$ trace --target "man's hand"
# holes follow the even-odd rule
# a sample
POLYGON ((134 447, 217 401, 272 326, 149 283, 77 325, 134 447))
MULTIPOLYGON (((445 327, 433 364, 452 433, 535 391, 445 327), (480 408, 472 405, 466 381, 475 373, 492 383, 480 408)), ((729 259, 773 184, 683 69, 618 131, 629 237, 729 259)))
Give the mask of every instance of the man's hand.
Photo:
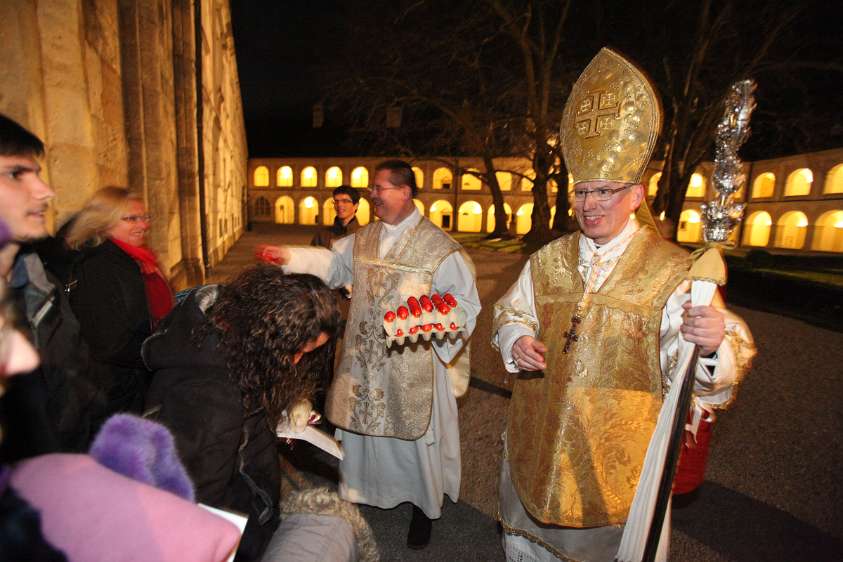
POLYGON ((279 265, 284 265, 288 263, 290 258, 290 252, 288 248, 281 246, 260 245, 255 248, 255 258, 261 262, 279 265))
POLYGON ((544 370, 546 367, 544 356, 547 351, 546 346, 540 341, 530 336, 525 335, 516 340, 512 347, 511 354, 516 366, 525 371, 537 371, 544 370))
POLYGON ((700 355, 710 355, 718 349, 725 335, 725 323, 723 313, 711 306, 702 306, 692 307, 690 301, 683 304, 683 321, 680 330, 685 340, 700 346, 700 355))

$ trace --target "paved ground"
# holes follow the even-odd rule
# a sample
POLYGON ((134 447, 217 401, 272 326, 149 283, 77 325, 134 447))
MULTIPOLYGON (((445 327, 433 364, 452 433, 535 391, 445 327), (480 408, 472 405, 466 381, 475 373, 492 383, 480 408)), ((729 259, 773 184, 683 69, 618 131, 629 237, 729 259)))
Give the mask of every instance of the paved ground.
MULTIPOLYGON (((843 419, 843 333, 820 329, 797 320, 746 309, 735 309, 750 323, 760 353, 752 371, 742 385, 736 407, 721 416, 716 426, 707 478, 696 501, 682 509, 673 509, 672 561, 753 561, 762 560, 807 561, 843 560, 843 488, 841 482, 843 419)), ((363 512, 375 532, 384 560, 486 561, 503 560, 494 518, 501 435, 506 415, 510 385, 489 342, 491 305, 511 285, 525 258, 482 251, 472 252, 478 271, 478 286, 484 307, 473 342, 472 369, 474 379, 470 391, 460 404, 463 474, 460 503, 447 505, 441 519, 435 523, 433 541, 425 551, 410 551, 403 545, 411 511, 406 504, 390 511, 364 507, 363 512)), ((295 227, 265 227, 259 231, 246 233, 212 276, 220 281, 253 261, 252 250, 257 243, 306 243, 313 231, 295 227)), ((311 482, 335 482, 335 465, 300 446, 284 455, 287 478, 284 486, 299 487, 311 482)))

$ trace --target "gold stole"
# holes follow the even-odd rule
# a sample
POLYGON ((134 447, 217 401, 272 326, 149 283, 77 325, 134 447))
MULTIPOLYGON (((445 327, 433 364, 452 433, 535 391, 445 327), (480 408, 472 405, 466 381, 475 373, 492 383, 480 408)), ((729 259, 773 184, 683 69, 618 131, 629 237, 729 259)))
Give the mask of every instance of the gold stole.
POLYGON ((539 337, 548 347, 546 372, 524 374, 515 383, 507 427, 507 449, 513 483, 526 510, 540 522, 571 527, 592 527, 624 523, 630 506, 662 400, 662 382, 659 357, 659 337, 662 309, 671 294, 685 277, 691 261, 684 250, 664 240, 651 228, 644 226, 636 233, 617 265, 582 314, 578 340, 567 354, 563 352, 565 330, 583 293, 583 282, 577 269, 580 234, 568 235, 547 245, 531 257, 532 280, 539 321, 539 337))
MULTIPOLYGON (((326 412, 330 421, 338 427, 361 434, 415 440, 424 434, 429 424, 432 409, 435 355, 430 343, 420 341, 416 344, 387 348, 382 322, 385 309, 395 310, 408 297, 430 294, 434 272, 448 255, 461 249, 460 245, 427 219, 423 217, 418 225, 404 234, 383 258, 379 258, 380 235, 384 224, 378 221, 355 232, 353 260, 353 276, 354 284, 342 355, 327 398, 326 412)), ((468 378, 468 348, 455 361, 458 378, 466 382, 455 385, 455 393, 464 392, 468 378)), ((463 257, 471 264, 470 258, 463 252, 463 257)))

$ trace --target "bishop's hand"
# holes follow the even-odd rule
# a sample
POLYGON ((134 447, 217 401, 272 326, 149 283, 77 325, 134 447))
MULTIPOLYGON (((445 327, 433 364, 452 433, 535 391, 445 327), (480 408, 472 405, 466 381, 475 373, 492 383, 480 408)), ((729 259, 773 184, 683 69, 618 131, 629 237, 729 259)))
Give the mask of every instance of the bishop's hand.
POLYGON ((545 354, 548 348, 540 341, 531 336, 523 335, 513 344, 511 352, 512 358, 518 368, 524 371, 539 371, 546 369, 545 354))
POLYGON ((279 265, 284 265, 288 263, 290 259, 290 253, 289 249, 283 246, 260 245, 255 248, 255 255, 256 259, 262 262, 279 265))
POLYGON ((680 330, 685 340, 699 346, 701 356, 709 355, 717 351, 725 336, 725 322, 723 312, 711 306, 701 306, 693 307, 689 301, 683 304, 684 311, 682 316, 683 320, 680 330))

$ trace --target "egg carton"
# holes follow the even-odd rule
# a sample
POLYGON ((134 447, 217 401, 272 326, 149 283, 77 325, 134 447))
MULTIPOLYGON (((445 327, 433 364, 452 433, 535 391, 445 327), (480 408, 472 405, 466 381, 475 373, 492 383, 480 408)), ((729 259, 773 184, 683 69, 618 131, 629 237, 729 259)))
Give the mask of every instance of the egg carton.
POLYGON ((386 347, 393 345, 401 346, 407 343, 416 343, 421 339, 428 342, 433 338, 440 340, 465 331, 466 317, 465 313, 451 294, 447 293, 443 296, 435 293, 430 296, 424 295, 419 298, 409 296, 406 306, 402 305, 395 310, 388 310, 384 315, 383 324, 386 335, 386 347))

